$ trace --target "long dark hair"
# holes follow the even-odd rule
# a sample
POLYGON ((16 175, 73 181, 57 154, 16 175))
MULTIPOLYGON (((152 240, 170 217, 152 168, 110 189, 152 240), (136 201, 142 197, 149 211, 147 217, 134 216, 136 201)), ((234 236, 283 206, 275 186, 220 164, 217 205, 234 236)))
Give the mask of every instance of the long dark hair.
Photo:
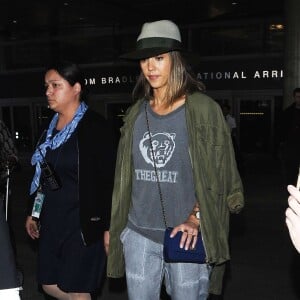
MULTIPOLYGON (((168 53, 171 59, 171 69, 169 79, 168 86, 165 97, 165 101, 167 105, 174 103, 175 100, 185 95, 190 94, 197 91, 204 91, 205 89, 204 84, 196 79, 190 67, 186 62, 179 51, 172 51, 168 53)), ((153 90, 152 88, 146 79, 142 71, 141 71, 134 88, 132 95, 134 100, 142 98, 149 100, 153 98, 153 90)))

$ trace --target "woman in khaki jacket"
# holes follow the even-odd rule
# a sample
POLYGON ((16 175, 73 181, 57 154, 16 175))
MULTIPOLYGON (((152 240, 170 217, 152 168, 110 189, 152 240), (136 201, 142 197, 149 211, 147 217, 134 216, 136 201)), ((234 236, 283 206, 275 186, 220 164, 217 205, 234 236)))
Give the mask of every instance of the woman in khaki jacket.
POLYGON ((224 264, 230 257, 227 240, 229 212, 239 212, 244 205, 241 181, 236 167, 230 134, 219 105, 202 93, 202 84, 193 78, 181 55, 182 46, 179 29, 172 21, 164 20, 145 24, 137 40, 137 49, 123 57, 140 61, 141 72, 133 93, 135 103, 126 114, 119 144, 113 195, 108 264, 108 277, 123 277, 125 267, 129 299, 134 300, 148 299, 155 300, 159 299, 161 285, 164 279, 166 289, 172 299, 207 299, 209 292, 220 294, 224 264), (179 247, 187 249, 196 245, 198 231, 202 233, 207 262, 203 264, 191 263, 169 263, 164 261, 163 252, 163 241, 165 229, 164 218, 173 230, 170 236, 174 237, 179 231, 183 232, 179 247), (164 213, 162 210, 160 197, 163 199, 164 213))

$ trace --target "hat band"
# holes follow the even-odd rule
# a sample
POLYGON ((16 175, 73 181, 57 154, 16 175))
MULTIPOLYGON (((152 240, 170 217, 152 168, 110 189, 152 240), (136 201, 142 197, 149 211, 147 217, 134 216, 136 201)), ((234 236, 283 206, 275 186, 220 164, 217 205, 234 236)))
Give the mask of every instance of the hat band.
POLYGON ((137 41, 136 48, 137 50, 141 50, 149 48, 166 48, 170 50, 181 49, 181 42, 178 41, 178 40, 167 38, 161 38, 156 37, 152 38, 147 38, 141 39, 137 41))

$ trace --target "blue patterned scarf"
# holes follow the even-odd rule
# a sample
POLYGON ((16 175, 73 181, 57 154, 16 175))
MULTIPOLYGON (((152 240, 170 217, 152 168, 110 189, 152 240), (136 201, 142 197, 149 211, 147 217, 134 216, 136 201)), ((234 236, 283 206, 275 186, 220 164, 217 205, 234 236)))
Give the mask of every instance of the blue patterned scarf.
POLYGON ((31 164, 36 166, 35 173, 31 185, 30 190, 30 194, 33 194, 38 188, 40 183, 41 169, 40 164, 45 156, 46 156, 47 148, 49 148, 53 150, 57 148, 67 141, 76 128, 79 122, 85 113, 88 107, 84 102, 81 102, 71 122, 66 125, 63 129, 53 136, 52 137, 53 132, 58 120, 58 112, 54 115, 48 128, 45 142, 39 145, 38 146, 33 155, 31 160, 31 164))

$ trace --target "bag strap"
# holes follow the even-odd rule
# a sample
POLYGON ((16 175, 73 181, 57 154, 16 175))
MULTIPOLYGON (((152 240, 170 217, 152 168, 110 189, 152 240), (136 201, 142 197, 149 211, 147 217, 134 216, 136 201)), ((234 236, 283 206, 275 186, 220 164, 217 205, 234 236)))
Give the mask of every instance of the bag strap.
POLYGON ((156 175, 156 179, 158 187, 159 194, 162 211, 163 219, 166 228, 168 227, 167 224, 166 217, 165 208, 162 195, 161 187, 159 179, 158 174, 157 168, 155 160, 154 151, 152 143, 152 138, 150 130, 149 120, 147 110, 147 101, 145 101, 145 112, 147 127, 148 132, 149 136, 151 153, 154 166, 155 173, 156 175))

